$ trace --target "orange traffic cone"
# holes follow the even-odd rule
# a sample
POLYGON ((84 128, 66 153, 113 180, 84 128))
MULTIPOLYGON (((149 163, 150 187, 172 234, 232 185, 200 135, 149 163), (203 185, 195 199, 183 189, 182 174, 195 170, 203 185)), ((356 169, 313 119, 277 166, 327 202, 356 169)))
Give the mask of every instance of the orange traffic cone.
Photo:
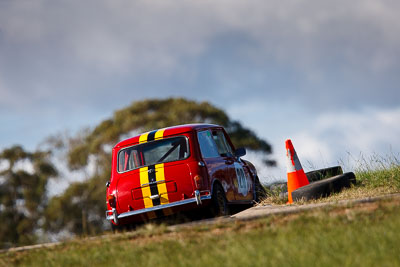
POLYGON ((289 139, 284 143, 286 144, 287 160, 287 172, 288 178, 287 182, 288 194, 288 204, 289 204, 293 203, 292 196, 292 191, 296 190, 298 188, 309 184, 309 182, 304 172, 300 162, 297 156, 297 154, 290 139, 289 139))

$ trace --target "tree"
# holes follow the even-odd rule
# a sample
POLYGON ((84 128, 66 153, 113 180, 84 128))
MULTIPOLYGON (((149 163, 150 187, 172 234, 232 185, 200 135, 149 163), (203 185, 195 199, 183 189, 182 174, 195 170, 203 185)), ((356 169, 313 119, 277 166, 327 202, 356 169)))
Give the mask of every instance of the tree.
POLYGON ((0 161, 5 168, 0 173, 0 219, 2 223, 0 225, 0 247, 8 247, 14 245, 23 245, 35 243, 37 237, 35 233, 39 226, 46 203, 46 189, 49 179, 56 176, 57 172, 55 168, 49 160, 50 153, 39 151, 32 153, 25 151, 21 146, 14 146, 4 150, 0 153, 0 161))
POLYGON ((175 125, 200 122, 211 123, 224 126, 232 138, 234 144, 237 148, 242 146, 254 151, 262 152, 266 156, 265 163, 273 166, 274 161, 267 158, 271 153, 271 146, 249 129, 242 126, 239 122, 231 120, 225 112, 206 102, 196 102, 181 98, 169 98, 167 99, 152 99, 136 102, 127 107, 116 111, 112 118, 103 121, 92 130, 87 131, 80 135, 67 140, 68 151, 67 155, 68 165, 71 170, 82 170, 90 163, 95 165, 95 170, 86 181, 71 185, 62 196, 53 198, 49 204, 47 230, 57 231, 66 227, 69 231, 79 234, 89 234, 101 231, 104 220, 104 200, 105 184, 109 179, 111 171, 111 149, 113 145, 123 138, 129 137, 147 131, 175 125), (68 215, 65 211, 71 212, 68 215))
MULTIPOLYGON (((114 144, 120 140, 121 136, 134 132, 138 133, 151 130, 175 125, 200 122, 217 124, 224 126, 230 135, 235 147, 243 146, 255 151, 263 152, 266 156, 272 153, 272 147, 264 140, 257 137, 255 133, 248 129, 242 126, 239 122, 230 120, 226 113, 206 102, 199 103, 181 98, 169 98, 167 99, 153 99, 135 102, 132 105, 115 112, 113 118, 103 121, 83 139, 73 140, 68 157, 69 165, 71 169, 78 169, 87 165, 89 154, 97 155, 102 154, 105 146, 114 144)), ((268 165, 274 165, 273 161, 268 160, 268 165)))

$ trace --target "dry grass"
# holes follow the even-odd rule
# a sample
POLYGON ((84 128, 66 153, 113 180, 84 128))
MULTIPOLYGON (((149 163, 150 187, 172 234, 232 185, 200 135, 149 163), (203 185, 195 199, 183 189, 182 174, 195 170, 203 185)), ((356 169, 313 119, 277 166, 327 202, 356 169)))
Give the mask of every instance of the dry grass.
MULTIPOLYGON (((359 161, 357 159, 357 166, 354 171, 356 176, 357 183, 350 188, 348 188, 343 190, 339 193, 334 194, 328 197, 315 200, 303 201, 296 202, 297 205, 312 203, 332 202, 349 199, 353 199, 377 196, 400 192, 400 161, 395 155, 391 155, 384 157, 374 155, 367 159, 361 156, 359 161)), ((281 205, 286 204, 288 198, 282 198, 280 189, 272 190, 267 190, 267 197, 258 204, 260 205, 281 205)))

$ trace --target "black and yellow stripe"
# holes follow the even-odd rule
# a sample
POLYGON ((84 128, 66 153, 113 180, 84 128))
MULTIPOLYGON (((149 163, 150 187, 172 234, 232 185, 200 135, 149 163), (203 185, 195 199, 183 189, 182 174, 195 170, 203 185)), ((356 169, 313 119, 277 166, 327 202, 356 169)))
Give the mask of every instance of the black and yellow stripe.
MULTIPOLYGON (((169 203, 168 194, 165 182, 157 183, 157 182, 165 180, 164 167, 164 163, 152 165, 146 167, 140 168, 140 184, 150 184, 142 187, 142 192, 144 203, 145 208, 150 208, 152 207, 169 203), (155 199, 151 199, 150 196, 155 196, 153 195, 157 195, 160 197, 155 199)), ((164 128, 159 130, 153 131, 142 134, 139 138, 139 144, 145 143, 150 141, 162 139, 164 134, 164 128)), ((157 214, 159 212, 151 212, 148 214, 150 219, 163 215, 169 215, 173 212, 169 209, 164 209, 163 213, 157 214)))

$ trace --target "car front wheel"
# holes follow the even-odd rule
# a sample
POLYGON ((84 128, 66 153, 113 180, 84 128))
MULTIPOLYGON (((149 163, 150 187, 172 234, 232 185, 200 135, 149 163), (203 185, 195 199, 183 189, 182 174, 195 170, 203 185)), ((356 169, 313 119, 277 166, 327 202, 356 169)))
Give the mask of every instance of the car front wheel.
POLYGON ((254 199, 256 203, 260 202, 261 201, 265 198, 266 198, 267 194, 265 189, 261 183, 258 177, 259 176, 255 176, 255 194, 254 199))
POLYGON ((216 217, 229 215, 229 210, 226 198, 225 193, 221 185, 217 184, 216 184, 213 191, 212 198, 212 206, 213 204, 212 211, 213 215, 216 217))

